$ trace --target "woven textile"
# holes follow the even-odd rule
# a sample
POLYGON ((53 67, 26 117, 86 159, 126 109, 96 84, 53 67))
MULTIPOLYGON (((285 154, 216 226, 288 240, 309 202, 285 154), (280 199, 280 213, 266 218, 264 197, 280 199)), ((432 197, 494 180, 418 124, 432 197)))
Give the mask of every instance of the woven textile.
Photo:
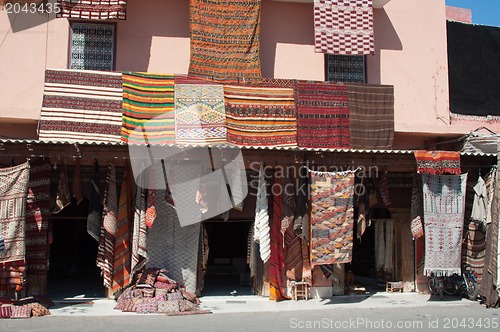
POLYGON ((123 108, 122 141, 130 143, 147 144, 174 143, 175 135, 174 92, 174 76, 169 74, 156 74, 131 72, 123 73, 123 108))
POLYGON ((97 160, 95 160, 92 171, 91 189, 89 201, 89 213, 87 219, 87 233, 99 243, 100 231, 100 224, 103 210, 100 192, 99 179, 100 181, 99 170, 99 166, 97 160))
MULTIPOLYGON (((284 214, 283 207, 283 200, 282 191, 278 189, 277 192, 273 192, 273 216, 271 224, 271 249, 269 273, 270 296, 270 300, 280 301, 290 299, 287 295, 284 286, 283 279, 285 264, 284 262, 286 249, 285 249, 281 233, 282 227, 282 222, 284 214)), ((275 177, 275 182, 273 188, 284 188, 283 184, 284 182, 282 178, 275 177)))
POLYGON ((422 187, 421 180, 419 175, 415 174, 413 178, 412 196, 410 217, 411 219, 411 231, 414 239, 420 238, 420 237, 424 236, 423 223, 422 225, 423 213, 423 206, 422 187))
POLYGON ((297 122, 294 101, 294 93, 293 89, 287 88, 270 88, 234 86, 224 86, 224 92, 227 122, 227 139, 228 143, 243 146, 296 146, 297 122))
POLYGON ((104 142, 119 142, 122 111, 122 89, 121 74, 117 73, 94 71, 68 70, 53 70, 47 69, 45 75, 45 84, 43 101, 39 126, 39 136, 40 140, 48 141, 52 140, 104 142))
POLYGON ((465 198, 467 174, 461 175, 440 175, 422 174, 423 186, 424 217, 425 229, 425 261, 424 274, 429 276, 432 273, 438 276, 447 276, 456 273, 461 274, 461 250, 462 232, 464 220, 465 206, 465 198))
POLYGON ((68 179, 67 172, 67 168, 64 162, 59 171, 59 177, 57 193, 56 200, 56 206, 53 213, 57 213, 63 210, 67 206, 71 203, 71 196, 68 179))
POLYGON ((125 169, 122 180, 119 199, 117 217, 114 252, 113 275, 111 291, 113 293, 125 288, 130 284, 131 261, 130 228, 128 214, 131 206, 129 190, 130 186, 128 173, 125 169))
POLYGON ((317 265, 343 263, 349 263, 352 259, 353 235, 353 206, 354 184, 354 172, 322 173, 311 171, 311 178, 311 263, 313 267, 317 265))
POLYGON ((298 81, 296 85, 295 95, 297 111, 298 135, 297 139, 299 147, 310 148, 349 148, 349 116, 347 86, 328 82, 298 81))
POLYGON ((58 18, 67 18, 90 19, 94 20, 115 19, 126 20, 126 14, 127 0, 58 0, 60 11, 57 15, 58 18))
POLYGON ((0 255, 0 262, 24 261, 25 257, 25 228, 26 206, 26 199, 28 186, 30 167, 28 162, 13 167, 0 169, 0 234, 4 239, 5 250, 0 255))
POLYGON ((146 191, 138 186, 135 199, 135 208, 133 224, 132 244, 131 267, 131 272, 137 272, 142 268, 148 259, 147 240, 146 213, 146 191))
MULTIPOLYGON (((148 251, 149 259, 146 266, 162 268, 168 270, 170 277, 186 287, 186 290, 190 292, 196 292, 198 257, 200 238, 201 224, 199 223, 183 227, 180 226, 175 209, 166 203, 164 199, 157 200, 157 218, 148 235, 148 251)), ((163 190, 158 190, 159 197, 164 197, 165 194, 163 190)))
POLYGON ((224 103, 224 93, 223 86, 219 85, 183 84, 175 84, 175 103, 176 143, 183 144, 226 143, 226 119, 224 103))
POLYGON ((270 257, 270 230, 268 208, 268 201, 267 196, 266 181, 264 169, 262 163, 260 166, 256 202, 256 209, 254 227, 254 241, 259 243, 259 249, 260 257, 263 262, 267 262, 270 257))
POLYGON ((230 0, 226 1, 216 0, 190 0, 190 30, 191 52, 189 74, 212 79, 216 81, 236 82, 240 79, 261 78, 260 60, 259 56, 260 46, 259 36, 260 32, 260 18, 261 0, 230 0))
POLYGON ((456 175, 461 175, 460 156, 460 152, 444 151, 430 151, 418 150, 414 152, 417 164, 417 169, 418 173, 437 174, 441 174, 448 173, 456 175))
POLYGON ((25 228, 26 244, 26 257, 27 271, 28 275, 38 275, 42 276, 46 275, 48 259, 48 244, 47 240, 48 234, 49 214, 50 182, 52 169, 49 161, 35 161, 30 164, 30 173, 26 210, 26 224, 25 228))
POLYGON ((26 282, 26 265, 24 260, 17 260, 19 261, 0 262, 0 291, 11 291, 13 290, 18 291, 22 290, 26 282))
POLYGON ((358 149, 392 149, 394 141, 394 87, 386 85, 352 84, 348 84, 348 91, 349 119, 349 132, 351 148, 358 149))
POLYGON ((481 284, 484 269, 484 265, 486 244, 486 238, 485 227, 479 223, 470 220, 465 223, 465 232, 466 232, 462 248, 462 263, 469 265, 472 270, 477 273, 477 278, 478 284, 481 284))
POLYGON ((175 74, 174 77, 174 83, 175 85, 182 84, 196 84, 209 85, 213 85, 218 84, 209 79, 205 79, 187 75, 183 74, 175 74))
POLYGON ((320 53, 340 54, 349 55, 373 55, 375 50, 374 45, 373 16, 373 0, 314 0, 315 52, 320 53))
POLYGON ((118 209, 116 177, 116 172, 114 167, 111 163, 108 168, 108 171, 106 179, 106 189, 104 194, 103 207, 103 214, 101 224, 101 229, 98 250, 96 264, 102 271, 104 282, 104 286, 110 288, 112 284, 114 265, 114 259, 115 237, 117 229, 117 219, 118 209))

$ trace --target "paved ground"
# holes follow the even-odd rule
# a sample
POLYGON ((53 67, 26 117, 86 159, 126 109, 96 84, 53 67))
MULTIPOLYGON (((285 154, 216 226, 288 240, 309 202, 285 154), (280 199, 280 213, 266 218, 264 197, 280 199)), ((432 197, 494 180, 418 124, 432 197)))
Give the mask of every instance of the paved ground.
POLYGON ((356 331, 390 330, 401 331, 437 331, 446 330, 463 331, 500 330, 500 310, 488 309, 476 302, 457 299, 448 299, 448 301, 435 301, 428 296, 416 294, 393 294, 379 293, 369 298, 361 297, 337 297, 330 300, 288 301, 279 303, 256 297, 204 298, 203 306, 212 310, 213 314, 195 316, 169 317, 162 315, 141 315, 133 313, 123 313, 112 310, 112 301, 98 300, 91 304, 83 304, 64 306, 51 310, 53 315, 29 320, 0 320, 0 331, 141 331, 265 331, 315 330, 356 331))

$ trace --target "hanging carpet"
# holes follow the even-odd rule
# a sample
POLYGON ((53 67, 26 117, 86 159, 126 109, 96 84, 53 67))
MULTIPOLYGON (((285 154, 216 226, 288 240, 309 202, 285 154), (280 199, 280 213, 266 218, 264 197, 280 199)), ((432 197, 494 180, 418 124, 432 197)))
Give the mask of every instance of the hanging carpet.
POLYGON ((295 91, 295 99, 297 111, 297 123, 298 127, 297 142, 299 147, 308 148, 349 148, 349 116, 347 86, 329 82, 297 81, 295 91))
POLYGON ((222 85, 181 84, 175 84, 175 120, 176 126, 175 130, 176 136, 176 143, 181 144, 193 144, 222 143, 226 143, 226 119, 224 103, 224 91, 222 85))
POLYGON ((224 92, 227 122, 227 141, 229 143, 241 146, 297 146, 297 123, 294 100, 294 93, 293 89, 287 88, 269 88, 234 86, 224 86, 224 92))
POLYGON ((60 11, 56 14, 58 18, 66 18, 85 19, 98 20, 113 19, 126 20, 126 14, 127 0, 78 0, 80 1, 72 0, 57 0, 60 11))
POLYGON ((448 173, 456 175, 461 175, 460 157, 460 153, 452 151, 432 151, 418 150, 414 152, 416 160, 418 173, 437 174, 441 174, 448 173))
POLYGON ((146 213, 146 190, 139 187, 137 187, 135 199, 134 217, 133 222, 132 244, 131 267, 132 274, 143 268, 148 259, 147 238, 146 213))
POLYGON ((143 144, 165 144, 174 143, 175 137, 174 91, 174 75, 166 74, 157 74, 133 72, 123 73, 123 120, 121 134, 121 140, 128 143, 143 144))
POLYGON ((351 171, 346 172, 330 173, 317 172, 311 171, 311 264, 313 267, 317 265, 330 264, 349 263, 352 259, 353 237, 353 209, 354 181, 355 173, 351 171))
MULTIPOLYGON (((173 207, 169 205, 163 200, 157 200, 157 218, 151 229, 148 233, 148 253, 149 259, 146 265, 147 268, 159 268, 166 269, 171 277, 176 280, 181 284, 185 285, 188 292, 196 293, 197 279, 198 259, 200 240, 201 223, 196 223, 185 227, 181 227, 176 211, 173 207)), ((158 190, 159 197, 164 197, 165 192, 158 190)))
POLYGON ((464 221, 466 184, 467 178, 467 174, 461 175, 442 175, 422 174, 423 184, 424 219, 425 227, 425 261, 424 274, 428 276, 432 273, 438 276, 448 276, 456 273, 461 275, 461 260, 462 232, 464 221))
POLYGON ((261 77, 260 58, 260 20, 261 0, 190 0, 190 42, 191 50, 189 70, 189 75, 207 78, 215 81, 234 82, 241 80, 261 77))
POLYGON ((55 70, 47 69, 45 75, 45 83, 43 101, 39 126, 39 138, 43 141, 57 140, 83 142, 100 142, 107 143, 120 141, 120 133, 122 113, 122 73, 81 70, 55 70))

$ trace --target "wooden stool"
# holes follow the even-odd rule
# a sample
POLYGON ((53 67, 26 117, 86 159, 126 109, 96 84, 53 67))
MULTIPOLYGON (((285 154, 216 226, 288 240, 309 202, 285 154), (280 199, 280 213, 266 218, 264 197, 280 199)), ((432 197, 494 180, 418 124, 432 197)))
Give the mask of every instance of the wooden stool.
POLYGON ((397 291, 402 292, 403 292, 403 285, 402 281, 397 281, 399 282, 386 282, 386 292, 390 292, 392 293, 397 291))
POLYGON ((307 301, 309 297, 309 287, 310 287, 308 283, 303 281, 298 282, 292 281, 290 284, 292 288, 292 297, 296 302, 299 298, 303 298, 307 301))

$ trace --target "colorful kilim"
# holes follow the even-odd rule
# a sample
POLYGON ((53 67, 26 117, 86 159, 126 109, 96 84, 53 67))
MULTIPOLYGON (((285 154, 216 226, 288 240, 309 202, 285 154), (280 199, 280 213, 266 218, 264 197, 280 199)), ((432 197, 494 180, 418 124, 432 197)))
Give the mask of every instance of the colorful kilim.
POLYGON ((224 92, 226 109, 227 125, 227 139, 228 143, 243 146, 296 146, 297 124, 294 101, 294 93, 293 89, 285 88, 267 88, 235 86, 224 86, 224 92))
POLYGON ((43 276, 47 273, 48 253, 48 241, 47 243, 49 217, 50 182, 52 170, 50 162, 41 160, 32 162, 30 166, 30 177, 29 181, 26 211, 26 262, 28 269, 28 275, 39 275, 43 276))
POLYGON ((0 234, 4 239, 5 250, 0 255, 0 262, 24 261, 25 257, 25 230, 26 200, 30 168, 28 161, 20 165, 8 168, 0 169, 0 234))
MULTIPOLYGON (((271 251, 269 273, 270 296, 270 300, 280 301, 290 299, 287 295, 284 286, 283 279, 285 264, 284 264, 286 248, 285 250, 281 232, 282 227, 283 207, 283 201, 282 192, 280 189, 278 193, 274 191, 273 202, 273 217, 271 225, 271 251)), ((275 188, 284 188, 284 180, 275 176, 275 188)))
POLYGON ((432 151, 418 150, 414 152, 417 164, 417 169, 418 173, 436 174, 440 174, 449 173, 455 175, 461 175, 460 156, 460 152, 444 151, 432 151))
POLYGON ((374 43, 373 14, 373 0, 314 0, 315 51, 318 53, 324 53, 350 55, 373 55, 375 50, 374 43))
POLYGON ((102 271, 104 282, 104 286, 110 288, 112 285, 114 266, 114 259, 115 237, 117 229, 117 219, 118 209, 117 202, 116 174, 114 166, 111 163, 108 168, 108 172, 106 180, 106 189, 104 194, 103 207, 103 214, 101 224, 101 229, 96 264, 102 271))
POLYGON ((174 143, 175 135, 174 92, 174 76, 166 74, 132 73, 123 73, 123 114, 122 141, 130 143, 143 144, 149 144, 174 143))
POLYGON ((200 78, 183 74, 175 74, 174 77, 174 83, 175 85, 182 84, 200 84, 207 85, 218 84, 211 80, 207 79, 200 78))
POLYGON ((121 115, 122 111, 122 89, 121 74, 115 73, 92 71, 66 70, 46 70, 44 95, 39 126, 39 139, 46 141, 54 140, 75 141, 108 142, 120 142, 121 115))
POLYGON ((467 174, 461 175, 440 175, 422 174, 423 188, 424 215, 425 231, 425 261, 424 274, 429 276, 432 273, 438 276, 447 276, 456 273, 461 274, 461 255, 462 233, 465 209, 465 199, 467 174))
POLYGON ((115 19, 126 20, 126 14, 127 0, 57 0, 60 11, 57 15, 58 18, 67 18, 90 19, 96 20, 111 19, 115 19))
POLYGON ((175 103, 176 143, 183 144, 226 143, 226 117, 224 103, 224 91, 222 85, 181 84, 175 84, 175 103))
POLYGON ((190 75, 208 78, 216 81, 235 82, 249 78, 260 78, 261 74, 259 53, 260 49, 259 35, 260 31, 260 18, 261 0, 190 0, 190 16, 191 54, 189 70, 190 75))
POLYGON ((367 84, 359 85, 349 84, 348 89, 349 123, 350 141, 351 148, 358 149, 392 149, 394 140, 394 86, 370 85, 367 84))
POLYGON ((353 219, 354 215, 353 202, 355 173, 351 171, 347 172, 327 173, 311 172, 311 204, 312 208, 311 213, 311 263, 313 267, 317 265, 343 263, 349 263, 352 259, 353 237, 353 219))
POLYGON ((328 82, 313 82, 299 81, 296 85, 296 99, 298 130, 297 138, 299 147, 310 148, 349 148, 349 116, 347 86, 328 82))
POLYGON ((126 288, 130 283, 131 261, 130 232, 128 213, 131 206, 129 191, 130 184, 127 171, 125 171, 123 175, 119 199, 117 221, 117 228, 115 236, 114 258, 113 271, 113 279, 111 289, 111 293, 116 293, 118 290, 126 288))
POLYGON ((486 230, 484 226, 477 222, 471 221, 470 220, 466 222, 465 227, 466 232, 465 237, 462 248, 462 263, 469 265, 471 269, 477 273, 477 280, 478 284, 481 284, 483 274, 485 257, 486 241, 486 230))

